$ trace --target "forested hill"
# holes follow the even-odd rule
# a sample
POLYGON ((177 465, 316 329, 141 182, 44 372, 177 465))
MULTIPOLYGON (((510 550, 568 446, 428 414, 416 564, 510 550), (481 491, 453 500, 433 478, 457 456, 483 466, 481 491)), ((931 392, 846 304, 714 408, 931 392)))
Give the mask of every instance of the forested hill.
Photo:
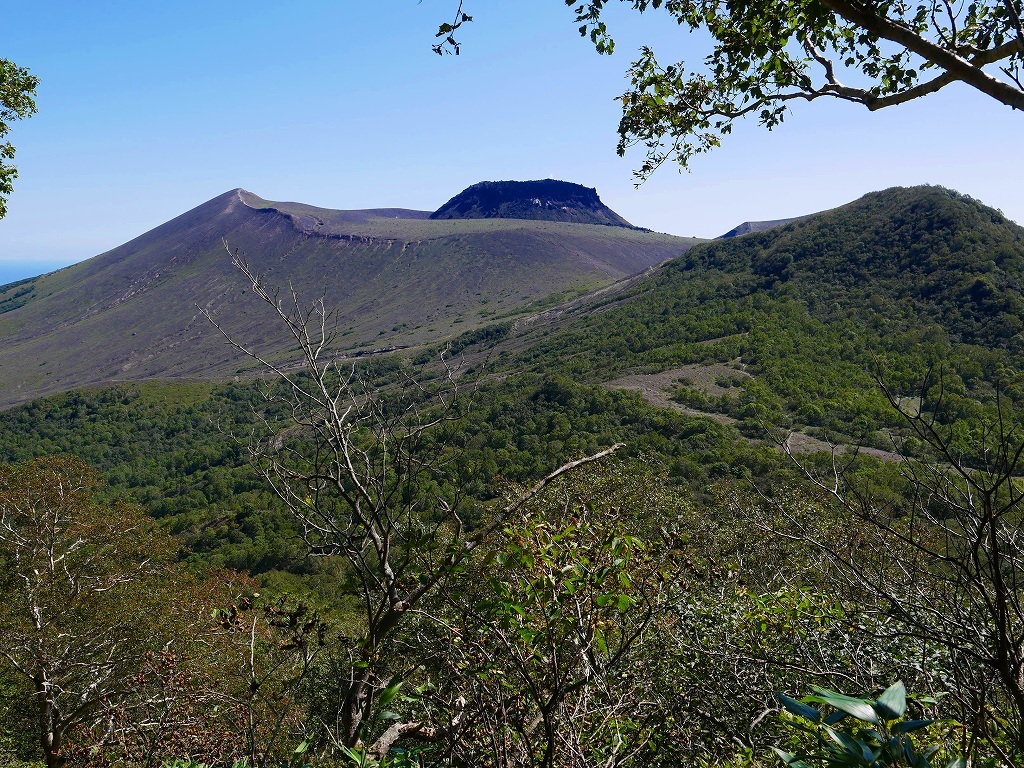
MULTIPOLYGON (((1024 262, 1024 230, 972 199, 938 188, 890 189, 770 231, 696 246, 679 258, 571 301, 481 318, 498 299, 465 294, 433 306, 477 315, 424 346, 356 357, 340 377, 288 371, 288 381, 147 381, 66 391, 0 411, 0 463, 72 452, 102 472, 109 485, 84 504, 89 520, 128 512, 114 498, 140 503, 181 546, 187 590, 178 590, 174 569, 85 618, 89 638, 108 616, 144 629, 146 673, 129 672, 123 718, 142 712, 147 760, 153 721, 173 725, 165 751, 178 750, 181 714, 209 744, 229 743, 266 701, 266 723, 292 717, 296 730, 280 733, 280 755, 305 760, 306 736, 342 719, 338 684, 372 668, 376 719, 362 733, 391 732, 393 717, 475 717, 480 701, 524 700, 540 689, 539 702, 499 710, 500 737, 531 733, 532 726, 505 728, 504 711, 534 713, 553 694, 593 679, 574 701, 595 702, 602 745, 638 735, 637 765, 738 765, 735 734, 751 734, 740 761, 757 761, 761 743, 792 744, 792 722, 766 718, 781 691, 800 692, 819 684, 862 694, 904 680, 916 707, 940 700, 954 718, 981 699, 1001 724, 1012 698, 976 688, 978 662, 1007 611, 986 608, 991 581, 949 579, 995 557, 974 542, 1012 543, 1022 521, 1016 489, 1024 411, 1024 356, 1019 334, 1024 262), (251 446, 261 467, 278 466, 296 501, 328 537, 312 541, 350 558, 307 558, 305 528, 249 465, 251 446), (195 646, 162 639, 148 618, 168 616, 197 632, 195 646), (525 504, 506 503, 568 461, 578 467, 525 504), (244 570, 260 580, 261 609, 221 567, 244 570), (172 592, 176 614, 134 598, 154 584, 154 601, 172 592), (851 506, 831 506, 819 491, 839 480, 851 506), (396 590, 440 586, 419 604, 395 599, 396 590), (194 679, 223 684, 193 708, 194 679), (173 710, 135 704, 137 688, 163 708, 171 691, 173 710), (575 669, 549 671, 552 658, 581 660, 575 669), (257 648, 271 670, 255 688, 257 648), (988 534, 956 539, 985 517, 988 534), (385 563, 411 569, 381 577, 385 563), (379 616, 399 617, 377 635, 379 616), (935 617, 923 636, 916 617, 935 617), (597 638, 581 657, 579 638, 597 638), (217 583, 196 582, 213 567, 217 583), (876 374, 896 396, 882 396, 876 374), (942 473, 951 458, 961 474, 942 473), (805 472, 828 486, 807 486, 805 472)), ((389 263, 410 301, 443 301, 461 281, 443 281, 453 263, 480 264, 479 242, 537 243, 518 255, 519 275, 539 290, 553 291, 543 257, 570 232, 587 253, 650 253, 649 246, 677 248, 681 241, 621 227, 506 220, 428 221, 411 212, 328 212, 236 194, 216 217, 194 216, 174 261, 160 258, 162 237, 136 243, 94 264, 93 293, 66 293, 73 270, 9 288, 9 319, 46 318, 48 306, 96 311, 69 337, 57 323, 44 362, 9 342, 6 375, 38 375, 86 341, 96 350, 129 301, 157 312, 185 278, 225 291, 200 268, 219 219, 232 220, 237 240, 294 244, 287 260, 267 257, 266 267, 315 279, 329 255, 366 270, 389 263), (449 233, 432 240, 373 245, 383 232, 449 233), (118 280, 151 257, 151 271, 126 294, 118 280), (355 238, 303 235, 311 227, 355 238)), ((0 668, 0 765, 8 749, 33 758, 34 688, 8 668, 0 668)), ((396 284, 370 280, 381 303, 362 305, 366 315, 397 298, 396 284)), ((169 348, 201 361, 205 350, 185 338, 169 348)), ((561 703, 556 725, 568 732, 578 710, 561 703)), ((110 546, 85 547, 89 570, 110 546)), ((951 745, 969 734, 940 725, 951 745)), ((32 618, 25 618, 26 638, 41 637, 32 618)), ((111 655, 104 645, 100 669, 106 680, 111 655)), ((248 326, 273 334, 252 314, 248 326)))
POLYGON ((762 277, 764 289, 774 282, 790 283, 809 301, 828 299, 880 313, 892 320, 895 314, 909 311, 936 322, 964 341, 1004 346, 1017 343, 1014 338, 1022 329, 1024 262, 1024 229, 981 202, 940 187, 895 188, 872 193, 846 206, 797 221, 782 228, 709 244, 674 264, 672 268, 716 270, 762 277))
POLYGON ((645 351, 695 342, 704 344, 751 329, 746 321, 733 315, 739 306, 767 308, 782 300, 799 302, 810 316, 826 322, 843 316, 893 332, 907 332, 935 324, 954 341, 1021 351, 1021 315, 1024 310, 1024 229, 995 210, 971 198, 940 187, 925 186, 877 191, 842 207, 805 218, 776 229, 701 244, 615 296, 597 295, 592 301, 580 303, 553 321, 559 333, 575 336, 575 342, 559 336, 549 343, 574 347, 573 364, 609 374, 608 358, 617 356, 618 338, 628 338, 626 364, 645 363, 645 351))
MULTIPOLYGON (((633 452, 669 463, 673 477, 700 488, 711 478, 775 471, 763 454, 764 418, 806 435, 892 448, 885 431, 899 425, 871 377, 879 361, 910 391, 931 362, 941 361, 962 391, 980 392, 999 373, 1006 396, 1024 402, 1021 358, 1006 307, 1019 302, 1024 260, 1024 230, 972 199, 938 188, 890 189, 776 230, 701 245, 619 291, 597 295, 542 313, 530 322, 504 320, 468 332, 455 341, 454 352, 484 350, 493 374, 470 418, 449 438, 474 445, 471 482, 485 488, 497 476, 527 483, 563 461, 620 440, 633 452), (682 412, 650 409, 625 389, 661 390, 661 403, 682 412), (992 286, 992 296, 974 301, 971 288, 980 281, 992 286), (745 444, 732 424, 753 440, 745 444)), ((4 461, 71 450, 105 471, 113 486, 142 502, 199 552, 216 562, 259 571, 294 566, 296 556, 285 540, 293 534, 257 492, 238 445, 214 428, 249 430, 251 386, 157 385, 65 394, 7 411, 0 418, 4 461)), ((379 368, 382 381, 423 373, 417 364, 432 360, 432 351, 410 350, 362 362, 379 368)))
POLYGON ((506 342, 508 365, 541 372, 557 371, 583 381, 616 383, 623 376, 638 377, 622 385, 661 391, 662 402, 670 398, 689 409, 744 421, 754 435, 766 414, 783 424, 845 432, 852 443, 867 429, 884 446, 884 435, 872 432, 893 416, 872 378, 880 368, 894 376, 905 393, 912 393, 929 367, 942 368, 958 386, 993 391, 996 382, 1009 397, 1024 396, 1024 346, 1020 337, 1024 267, 1024 229, 975 200, 936 186, 874 192, 848 205, 769 231, 702 244, 616 295, 601 295, 537 322, 506 342))

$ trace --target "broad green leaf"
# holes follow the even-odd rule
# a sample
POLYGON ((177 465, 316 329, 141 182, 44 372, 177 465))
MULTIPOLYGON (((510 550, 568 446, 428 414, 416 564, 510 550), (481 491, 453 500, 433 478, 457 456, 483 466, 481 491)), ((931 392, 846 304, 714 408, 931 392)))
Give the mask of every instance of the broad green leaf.
POLYGON ((793 768, 812 768, 809 764, 799 758, 795 755, 784 751, 773 746, 771 748, 785 763, 793 768))
POLYGON ((934 722, 933 720, 910 720, 894 724, 890 729, 894 733, 907 733, 926 727, 934 722))
POLYGON ((381 708, 385 708, 394 700, 405 681, 396 675, 385 689, 381 693, 378 699, 378 704, 381 708))
POLYGON ((785 709, 796 715, 812 721, 817 722, 821 719, 821 715, 820 711, 804 703, 780 693, 775 694, 785 709))
POLYGON ((784 751, 776 747, 772 746, 770 747, 785 763, 789 764, 794 758, 795 760, 795 755, 784 751))
POLYGON ((898 719, 904 716, 907 710, 906 699, 906 690, 902 681, 898 681, 884 691, 874 704, 875 711, 886 720, 893 720, 898 719))
POLYGON ((825 728, 828 735, 837 743, 851 756, 855 758, 863 758, 869 766, 873 761, 873 753, 869 746, 863 742, 846 733, 830 728, 825 728))
POLYGON ((841 710, 834 712, 824 719, 824 723, 828 725, 833 725, 840 722, 845 719, 849 715, 845 712, 841 710))
POLYGON ((865 722, 875 724, 879 723, 878 715, 869 700, 852 698, 827 689, 815 687, 816 696, 807 697, 807 700, 829 705, 865 722))

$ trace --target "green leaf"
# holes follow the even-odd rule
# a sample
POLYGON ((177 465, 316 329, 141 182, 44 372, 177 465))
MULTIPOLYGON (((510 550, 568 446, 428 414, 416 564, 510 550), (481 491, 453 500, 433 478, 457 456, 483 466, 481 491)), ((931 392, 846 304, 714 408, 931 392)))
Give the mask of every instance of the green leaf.
POLYGON ((894 733, 907 733, 926 727, 934 722, 933 720, 910 720, 894 724, 890 730, 894 733))
POLYGON ((833 725, 840 722, 845 719, 849 715, 847 713, 840 710, 833 713, 826 717, 823 722, 827 725, 833 725))
POLYGON ((820 721, 821 717, 820 711, 804 703, 780 693, 776 693, 775 695, 786 710, 796 715, 815 722, 820 721))
POLYGON ((378 699, 378 705, 382 708, 387 707, 396 697, 404 682, 397 674, 385 689, 381 693, 378 699))
POLYGON ((879 723, 878 715, 869 700, 852 698, 827 689, 814 687, 818 695, 807 697, 807 700, 828 705, 846 713, 864 722, 875 724, 879 723))
POLYGON ((773 746, 771 748, 785 763, 793 768, 813 768, 809 764, 799 758, 795 755, 784 751, 773 746))
POLYGON ((865 743, 844 732, 835 730, 831 728, 825 728, 828 735, 837 743, 842 746, 846 753, 855 758, 863 758, 869 766, 873 761, 873 752, 865 743))
POLYGON ((874 704, 874 710, 886 720, 894 720, 903 717, 907 711, 906 698, 906 690, 902 681, 898 681, 884 691, 874 704))

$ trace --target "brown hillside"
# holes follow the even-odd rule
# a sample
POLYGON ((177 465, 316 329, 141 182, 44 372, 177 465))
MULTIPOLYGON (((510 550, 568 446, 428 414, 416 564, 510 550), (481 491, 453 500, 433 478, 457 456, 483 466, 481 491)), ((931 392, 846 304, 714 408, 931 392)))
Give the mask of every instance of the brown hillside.
POLYGON ((225 377, 246 372, 250 364, 231 349, 199 311, 209 309, 235 337, 284 360, 292 348, 232 266, 223 242, 238 250, 274 284, 293 285, 306 302, 323 295, 337 311, 339 354, 364 353, 379 347, 425 344, 521 312, 526 305, 550 297, 579 295, 683 253, 694 241, 618 227, 504 219, 429 221, 427 212, 392 209, 334 211, 296 203, 273 203, 236 188, 103 255, 0 291, 0 404, 9 404, 88 383, 157 377, 225 377))

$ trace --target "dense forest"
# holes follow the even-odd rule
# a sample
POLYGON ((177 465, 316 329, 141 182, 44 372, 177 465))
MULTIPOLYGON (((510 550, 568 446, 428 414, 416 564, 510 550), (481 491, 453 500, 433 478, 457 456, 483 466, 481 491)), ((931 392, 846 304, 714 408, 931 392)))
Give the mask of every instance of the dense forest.
POLYGON ((0 765, 726 766, 789 765, 1017 765, 1024 757, 1024 612, 1020 609, 1021 411, 1024 389, 1021 329, 1024 231, 991 209, 942 188, 890 190, 777 229, 700 245, 619 291, 599 293, 528 323, 505 322, 469 332, 446 345, 338 363, 320 355, 315 322, 290 314, 305 366, 232 383, 153 381, 70 391, 0 412, 0 643, 0 765))

